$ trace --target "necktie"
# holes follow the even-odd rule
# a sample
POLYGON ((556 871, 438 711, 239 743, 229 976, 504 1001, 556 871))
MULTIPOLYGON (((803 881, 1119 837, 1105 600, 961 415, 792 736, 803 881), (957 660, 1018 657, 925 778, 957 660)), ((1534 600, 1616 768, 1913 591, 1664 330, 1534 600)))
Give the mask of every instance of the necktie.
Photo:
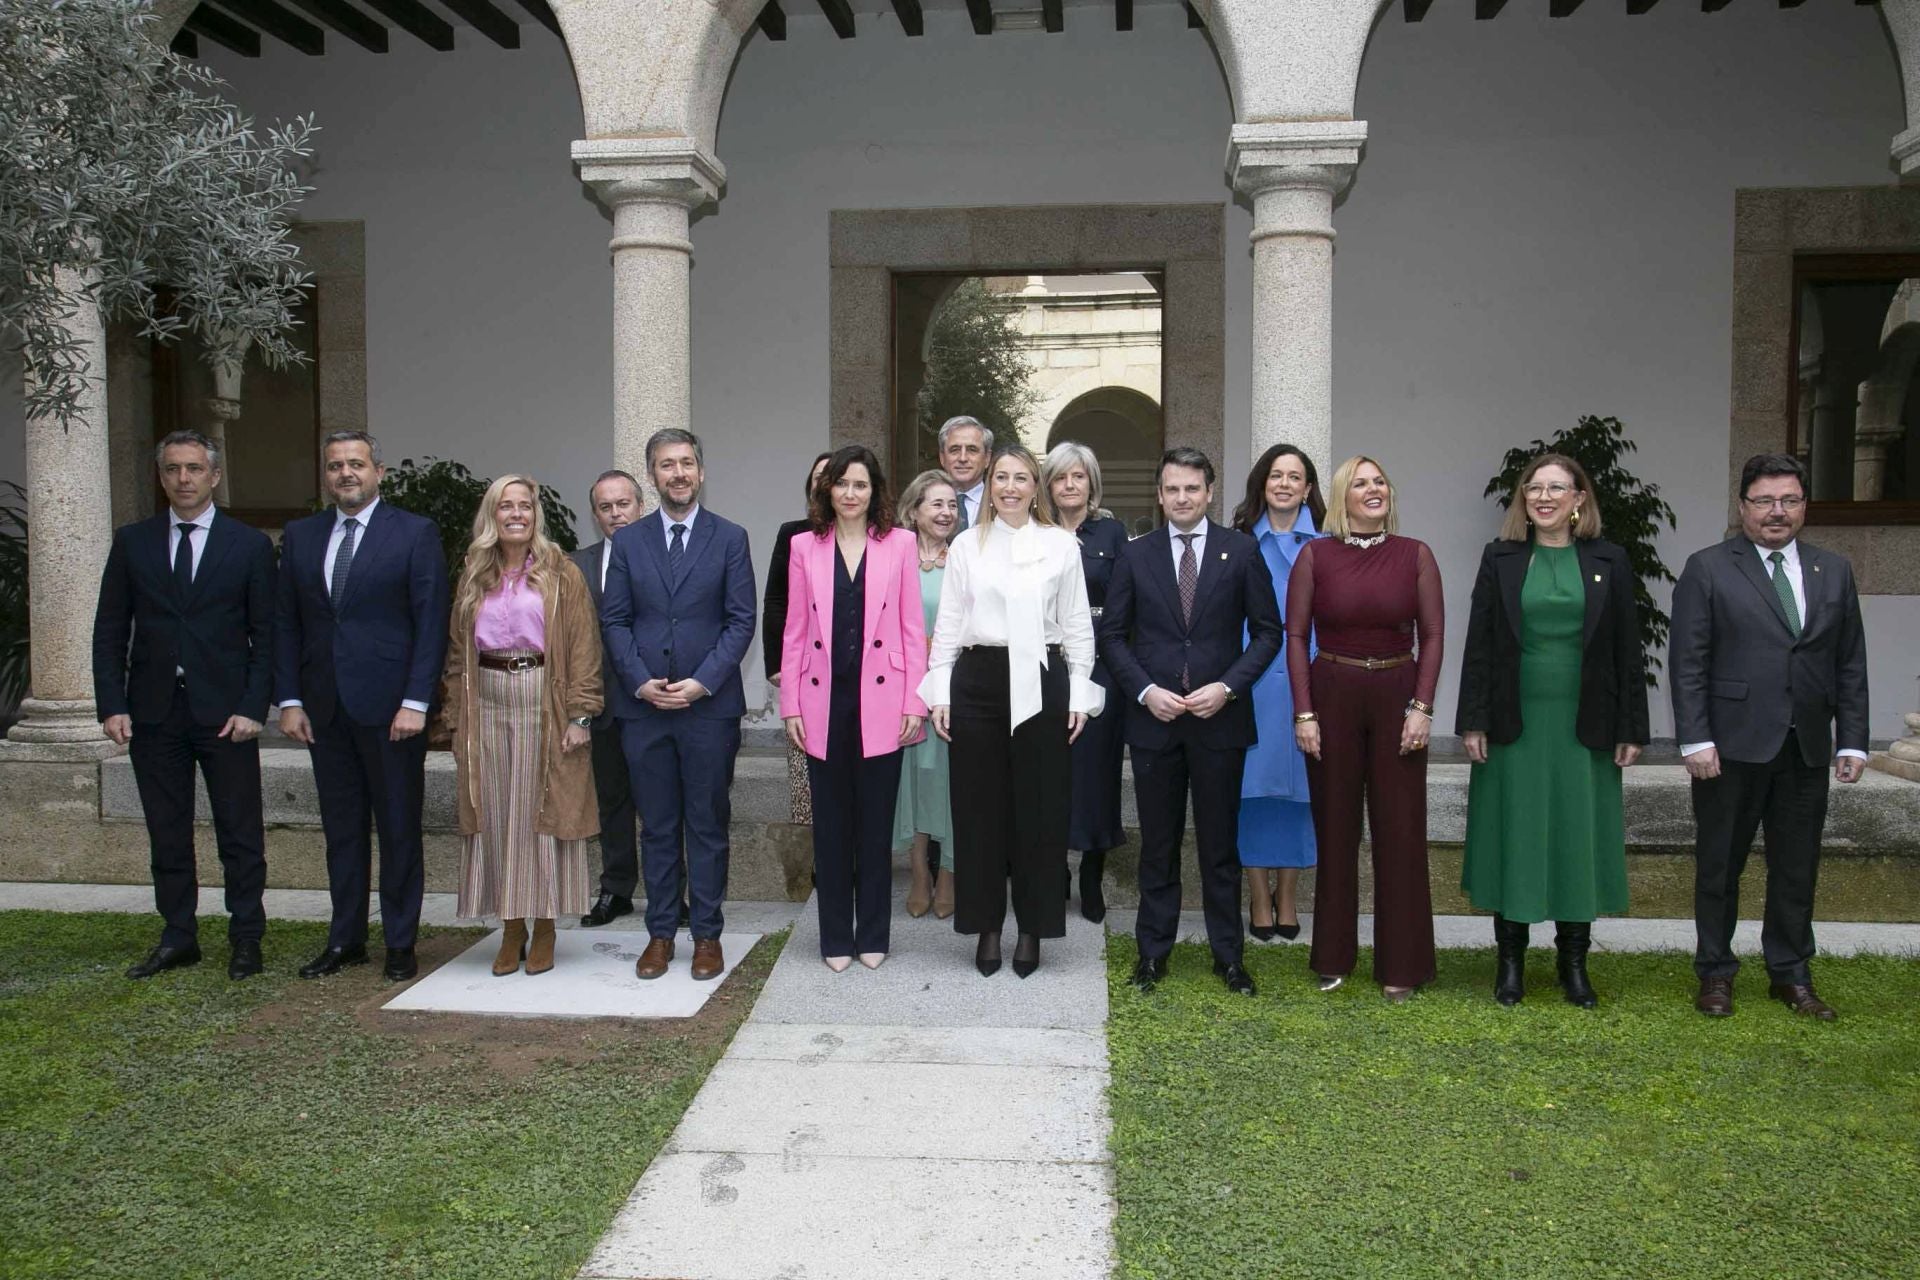
POLYGON ((957 499, 958 515, 956 526, 956 533, 963 531, 969 527, 967 500, 965 494, 960 494, 957 499))
POLYGON ((684 539, 686 524, 676 523, 670 526, 671 537, 668 552, 669 577, 677 581, 685 550, 684 539))
POLYGON ((1791 631, 1796 637, 1801 633, 1802 625, 1792 585, 1785 570, 1785 558, 1783 552, 1773 551, 1768 558, 1773 567, 1771 575, 1773 586, 1783 608, 1791 631))
POLYGON ((358 519, 348 518, 343 523, 344 532, 335 556, 330 591, 331 602, 336 615, 341 610, 347 586, 350 565, 354 552, 358 519))
MULTIPOLYGON (((1181 533, 1174 535, 1182 541, 1183 545, 1178 572, 1178 586, 1183 624, 1191 625, 1197 585, 1197 558, 1192 544, 1198 533, 1181 533)), ((1183 657, 1182 682, 1183 692, 1190 687, 1188 667, 1183 657)))
POLYGON ((173 564, 173 573, 178 590, 184 594, 191 585, 192 577, 192 535, 198 531, 198 525, 182 522, 176 525, 179 538, 173 564))

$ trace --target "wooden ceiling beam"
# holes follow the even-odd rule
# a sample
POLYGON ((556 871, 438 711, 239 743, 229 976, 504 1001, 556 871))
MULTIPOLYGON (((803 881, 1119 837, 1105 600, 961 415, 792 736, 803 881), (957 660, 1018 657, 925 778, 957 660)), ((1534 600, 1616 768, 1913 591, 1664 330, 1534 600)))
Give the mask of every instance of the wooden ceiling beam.
POLYGON ((784 41, 787 37, 787 19, 777 0, 769 0, 759 12, 756 22, 763 34, 771 41, 784 41))
POLYGON ((1507 0, 1475 0, 1475 20, 1490 20, 1498 16, 1507 0))
POLYGON ((547 0, 518 0, 519 5, 523 9, 541 25, 546 28, 554 35, 564 40, 564 33, 558 20, 547 0))
POLYGON ((1549 13, 1551 17, 1560 18, 1571 16, 1581 4, 1583 0, 1550 0, 1549 13))
POLYGON ((448 52, 454 49, 454 36, 451 24, 415 0, 362 0, 366 5, 436 51, 448 52))
POLYGON ((1199 13, 1191 3, 1185 3, 1186 24, 1189 29, 1198 29, 1203 28, 1205 24, 1199 13))
POLYGON ((500 10, 489 0, 439 0, 443 5, 501 48, 517 50, 520 46, 519 27, 509 16, 500 10))
POLYGON ((1064 31, 1064 21, 1063 0, 1042 0, 1043 25, 1046 32, 1058 34, 1064 31))
POLYGON ((854 14, 847 0, 819 0, 820 7, 838 37, 842 39, 849 39, 855 37, 855 23, 854 14))
POLYGON ((966 0, 966 5, 975 35, 990 35, 993 30, 993 14, 990 0, 966 0))
POLYGON ((1434 0, 1403 0, 1403 10, 1405 21, 1412 23, 1421 21, 1426 15, 1434 0))
POLYGON ((190 31, 183 28, 175 34, 170 44, 170 51, 178 56, 191 60, 197 60, 199 56, 199 47, 198 38, 190 31))
POLYGON ((387 28, 372 20, 343 0, 287 0, 287 2, 306 12, 332 30, 371 52, 386 53, 389 49, 389 35, 387 28))
POLYGON ((197 6, 186 19, 184 28, 243 57, 258 58, 261 52, 260 32, 203 3, 197 6))
POLYGON ((308 56, 322 56, 325 50, 324 33, 321 28, 269 0, 219 0, 219 5, 237 18, 308 56))
POLYGON ((1134 30, 1133 0, 1115 0, 1115 30, 1124 32, 1134 30))
POLYGON ((1707 13, 1716 12, 1727 7, 1731 0, 1702 0, 1702 12, 1707 13))
POLYGON ((892 8, 905 34, 911 37, 918 37, 924 35, 924 18, 920 0, 892 0, 892 8))

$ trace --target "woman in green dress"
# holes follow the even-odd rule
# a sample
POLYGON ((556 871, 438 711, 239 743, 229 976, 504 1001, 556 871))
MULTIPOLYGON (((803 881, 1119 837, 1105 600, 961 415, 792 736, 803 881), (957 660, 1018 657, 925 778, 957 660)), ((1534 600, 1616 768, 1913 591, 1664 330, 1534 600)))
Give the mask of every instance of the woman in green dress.
MULTIPOLYGON (((940 920, 952 916, 955 906, 947 742, 930 731, 923 741, 905 749, 892 835, 895 847, 908 846, 912 881, 906 905, 910 916, 921 917, 931 908, 940 920), (938 842, 938 877, 929 871, 930 842, 938 842)), ((919 543, 920 589, 929 644, 938 612, 949 544, 959 528, 959 498, 947 474, 938 470, 921 473, 901 494, 897 513, 901 526, 914 531, 919 543)))
POLYGON ((1494 997, 1508 1007, 1521 1001, 1530 924, 1556 921, 1557 975, 1566 1000, 1586 1008, 1598 1003, 1585 968, 1594 918, 1628 908, 1621 770, 1635 762, 1648 738, 1648 706, 1633 571, 1622 549, 1601 539, 1601 518, 1587 475, 1577 460, 1543 453, 1524 468, 1499 538, 1487 545, 1476 580, 1463 661, 1457 728, 1473 764, 1462 885, 1476 907, 1493 912, 1498 961, 1494 997))

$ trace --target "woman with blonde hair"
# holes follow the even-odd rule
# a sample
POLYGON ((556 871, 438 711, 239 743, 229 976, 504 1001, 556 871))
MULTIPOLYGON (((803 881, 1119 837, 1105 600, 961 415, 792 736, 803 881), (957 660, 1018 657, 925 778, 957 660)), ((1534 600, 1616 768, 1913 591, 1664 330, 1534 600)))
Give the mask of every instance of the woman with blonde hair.
MULTIPOLYGON (((931 908, 937 919, 950 919, 955 909, 953 844, 948 745, 938 734, 928 733, 904 750, 892 837, 895 848, 907 846, 912 878, 906 904, 909 915, 920 918, 931 908), (937 846, 937 876, 930 867, 937 846)), ((952 480, 943 470, 921 472, 902 492, 898 506, 899 525, 915 534, 924 633, 929 643, 936 623, 951 541, 959 529, 959 497, 952 480)))
POLYGON ((1338 466, 1327 489, 1327 536, 1300 546, 1289 579, 1285 621, 1296 743, 1307 758, 1310 799, 1318 853, 1310 966, 1327 992, 1340 986, 1356 965, 1358 945, 1358 854, 1363 806, 1370 819, 1375 905, 1374 976, 1388 998, 1398 1003, 1436 975, 1426 830, 1426 775, 1434 696, 1441 666, 1444 606, 1438 563, 1425 543, 1399 536, 1395 491, 1378 462, 1358 455, 1338 466))
POLYGON ((555 916, 585 913, 593 896, 585 846, 599 830, 590 750, 592 718, 602 709, 601 636, 588 588, 578 568, 547 535, 537 484, 527 476, 505 475, 491 482, 480 505, 453 604, 443 700, 456 760, 458 824, 464 838, 456 912, 462 917, 501 916, 506 928, 491 971, 501 977, 517 971, 524 957, 529 975, 553 968, 555 916))
POLYGON ((1072 771, 1071 746, 1088 719, 1104 706, 1104 693, 1091 679, 1095 647, 1078 541, 1058 526, 1034 456, 1020 445, 1000 445, 989 462, 977 530, 965 531, 952 546, 922 694, 937 733, 951 743, 951 788, 964 799, 954 810, 957 933, 979 935, 975 965, 984 977, 998 971, 1010 878, 1018 935, 1012 968, 1023 979, 1040 967, 1040 940, 1065 935, 1064 896, 1072 771))

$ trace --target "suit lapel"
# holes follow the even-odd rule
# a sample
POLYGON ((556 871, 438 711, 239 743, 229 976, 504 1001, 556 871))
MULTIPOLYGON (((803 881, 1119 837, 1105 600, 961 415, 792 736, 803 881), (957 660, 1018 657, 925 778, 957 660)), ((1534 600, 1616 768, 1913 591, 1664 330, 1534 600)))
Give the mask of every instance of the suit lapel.
POLYGON ((1197 578, 1191 619, 1186 620, 1189 631, 1194 621, 1201 617, 1206 603, 1215 585, 1226 573, 1229 551, 1222 545, 1226 541, 1221 535, 1223 527, 1210 521, 1202 549, 1198 553, 1197 578))
POLYGON ((607 561, 611 554, 611 539, 607 538, 596 544, 593 554, 589 557, 585 575, 591 599, 597 616, 603 595, 603 579, 607 569, 607 561))
POLYGON ((170 510, 164 510, 147 522, 149 530, 137 543, 146 558, 164 597, 178 609, 184 604, 173 578, 172 563, 169 548, 173 518, 170 510))
POLYGON ((1583 647, 1590 641, 1598 626, 1608 598, 1607 578, 1609 567, 1606 561, 1596 553, 1591 541, 1576 540, 1578 551, 1585 597, 1582 643, 1583 647))
POLYGON ((202 584, 207 581, 231 549, 234 532, 231 518, 222 516, 216 513, 210 523, 207 533, 207 542, 202 551, 198 568, 194 573, 188 595, 189 601, 197 598, 201 592, 202 584))
POLYGON ((809 528, 796 534, 795 541, 803 540, 804 557, 808 571, 808 586, 815 616, 814 623, 821 636, 830 636, 832 631, 833 595, 839 570, 837 540, 833 537, 819 538, 809 528))
POLYGON ((1521 596, 1525 576, 1531 557, 1531 544, 1509 544, 1497 550, 1495 565, 1504 611, 1515 638, 1520 638, 1522 629, 1521 596))
POLYGON ((1769 610, 1783 628, 1792 636, 1792 628, 1772 581, 1762 566, 1759 556, 1753 545, 1742 538, 1736 538, 1725 543, 1739 570, 1760 594, 1769 610))
POLYGON ((864 560, 865 572, 863 648, 871 647, 879 629, 879 624, 899 577, 897 569, 890 561, 894 558, 892 549, 902 544, 885 538, 877 539, 869 537, 864 560))
POLYGON ((669 586, 676 592, 685 581, 698 560, 710 545, 714 537, 716 519, 702 509, 696 516, 686 535, 686 547, 676 576, 669 586))
POLYGON ((394 521, 393 510, 383 501, 376 506, 360 531, 348 569, 348 580, 341 606, 343 610, 356 600, 364 585, 366 574, 361 571, 362 565, 370 570, 374 562, 370 557, 383 546, 391 534, 394 521))
POLYGON ((1159 588, 1165 598, 1169 614, 1177 626, 1183 625, 1179 600, 1177 581, 1171 561, 1172 545, 1171 526, 1164 524, 1142 539, 1150 544, 1147 548, 1148 574, 1159 588))
POLYGON ((1827 608, 1826 573, 1822 571, 1826 561, 1826 555, 1817 548, 1801 542, 1798 547, 1805 604, 1801 635, 1802 639, 1812 633, 1816 626, 1824 622, 1831 610, 1827 608))

